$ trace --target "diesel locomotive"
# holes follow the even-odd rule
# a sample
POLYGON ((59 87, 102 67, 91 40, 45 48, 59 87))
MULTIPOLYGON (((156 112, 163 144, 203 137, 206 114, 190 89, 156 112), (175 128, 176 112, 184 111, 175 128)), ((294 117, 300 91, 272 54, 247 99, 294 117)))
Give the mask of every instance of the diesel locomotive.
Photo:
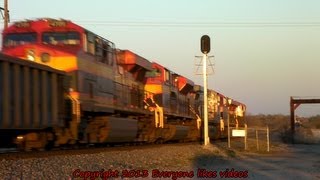
MULTIPOLYGON (((80 144, 149 143, 173 141, 195 141, 201 138, 203 102, 203 87, 194 84, 192 80, 172 71, 156 62, 152 62, 131 51, 116 48, 114 43, 68 20, 60 19, 43 18, 34 20, 26 20, 13 23, 3 31, 2 52, 0 59, 0 134, 7 143, 14 143, 23 150, 38 149, 80 144)), ((213 90, 209 90, 208 99, 209 125, 210 129, 209 134, 212 138, 226 137, 225 122, 228 116, 237 125, 242 122, 246 108, 245 104, 232 100, 230 104, 227 97, 213 90)))

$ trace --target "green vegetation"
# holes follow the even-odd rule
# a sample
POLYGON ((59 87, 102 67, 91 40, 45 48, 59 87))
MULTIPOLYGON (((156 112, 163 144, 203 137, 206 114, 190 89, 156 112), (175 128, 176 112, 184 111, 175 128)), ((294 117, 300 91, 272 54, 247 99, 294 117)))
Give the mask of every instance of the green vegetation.
POLYGON ((313 116, 307 119, 310 120, 302 125, 306 126, 305 127, 309 128, 313 128, 320 129, 320 115, 316 115, 318 116, 313 116))
MULTIPOLYGON (((247 123, 249 128, 265 128, 268 124, 270 132, 270 137, 272 140, 280 138, 284 142, 291 142, 292 140, 291 130, 290 117, 289 115, 275 114, 277 115, 266 115, 261 114, 257 115, 247 115, 246 120, 247 123)), ((301 117, 296 117, 296 120, 300 123, 296 123, 303 128, 296 128, 296 132, 299 130, 300 133, 304 132, 307 133, 311 133, 310 129, 320 129, 320 115, 316 115, 318 116, 307 117, 309 118, 301 117)))
POLYGON ((249 127, 265 127, 268 125, 270 130, 273 131, 283 130, 284 129, 289 128, 290 124, 290 116, 288 115, 277 114, 275 115, 266 115, 261 114, 257 115, 247 115, 246 120, 247 123, 249 127))

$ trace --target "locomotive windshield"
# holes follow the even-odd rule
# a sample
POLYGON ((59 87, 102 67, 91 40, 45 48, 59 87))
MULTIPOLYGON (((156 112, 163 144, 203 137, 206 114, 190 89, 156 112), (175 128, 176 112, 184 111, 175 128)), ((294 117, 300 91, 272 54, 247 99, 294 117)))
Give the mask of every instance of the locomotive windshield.
POLYGON ((7 47, 16 46, 26 44, 31 44, 36 43, 37 39, 37 34, 35 33, 12 33, 14 34, 9 34, 5 35, 4 40, 4 46, 7 47))
POLYGON ((77 32, 46 32, 42 34, 42 40, 43 44, 60 45, 79 45, 80 43, 80 34, 77 32))

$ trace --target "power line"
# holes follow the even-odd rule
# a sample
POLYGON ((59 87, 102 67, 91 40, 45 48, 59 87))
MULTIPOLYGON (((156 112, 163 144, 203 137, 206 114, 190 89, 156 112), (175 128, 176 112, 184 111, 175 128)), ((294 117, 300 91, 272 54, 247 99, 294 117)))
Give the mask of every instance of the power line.
MULTIPOLYGON (((74 22, 85 25, 107 26, 118 27, 183 27, 181 28, 188 27, 192 28, 211 27, 247 27, 320 27, 320 21, 312 21, 308 22, 300 21, 295 22, 291 21, 267 22, 244 22, 246 21, 240 22, 214 22, 184 21, 130 21, 117 21, 113 20, 108 21, 86 20, 73 20, 73 22, 74 22)), ((13 22, 17 21, 21 21, 19 20, 13 19, 13 22)))
POLYGON ((165 22, 143 21, 120 21, 122 22, 116 21, 75 21, 82 24, 91 25, 99 25, 103 26, 108 25, 108 26, 131 27, 186 27, 197 28, 208 27, 261 27, 320 27, 320 22, 178 22, 180 21, 174 22, 165 22))
MULTIPOLYGON (((312 21, 308 22, 300 21, 295 22, 291 21, 282 21, 274 22, 270 21, 260 22, 245 22, 247 21, 239 22, 214 22, 184 21, 118 21, 112 20, 108 21, 86 20, 71 20, 74 22, 83 25, 107 26, 114 27, 134 27, 132 28, 141 27, 150 28, 154 27, 181 28, 263 28, 268 27, 272 28, 283 27, 293 28, 297 27, 308 28, 320 28, 320 21, 312 21)), ((20 20, 13 19, 13 21, 22 21, 20 20)))

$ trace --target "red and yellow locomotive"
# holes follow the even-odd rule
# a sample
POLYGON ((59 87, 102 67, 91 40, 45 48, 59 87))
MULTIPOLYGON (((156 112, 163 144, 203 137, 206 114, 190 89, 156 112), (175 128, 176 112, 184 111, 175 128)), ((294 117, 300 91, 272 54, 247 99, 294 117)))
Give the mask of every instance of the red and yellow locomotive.
MULTIPOLYGON (((3 31, 3 53, 12 56, 43 65, 65 72, 63 83, 65 92, 63 96, 64 102, 46 105, 41 101, 33 101, 33 109, 41 108, 30 112, 33 117, 37 117, 42 122, 60 122, 58 123, 46 123, 34 124, 31 129, 23 126, 16 127, 13 123, 10 127, 2 125, 0 120, 0 129, 25 130, 15 133, 17 144, 22 145, 24 149, 37 148, 42 148, 49 145, 59 146, 68 144, 85 143, 112 143, 169 141, 173 140, 182 141, 197 140, 200 136, 201 106, 201 90, 196 90, 192 81, 176 73, 172 72, 159 64, 150 61, 128 50, 122 50, 116 49, 114 43, 99 36, 69 21, 45 18, 32 21, 28 20, 15 23, 3 31), (48 116, 39 115, 49 108, 43 108, 43 106, 58 109, 63 107, 63 111, 58 116, 54 116, 55 120, 48 116)), ((220 117, 216 107, 218 96, 212 96, 211 100, 213 101, 212 117, 220 117)), ((47 87, 40 88, 41 92, 49 91, 52 85, 50 80, 47 87)), ((47 79, 48 73, 40 73, 41 79, 47 79)), ((31 118, 29 122, 31 124, 38 119, 31 118)), ((50 95, 45 93, 40 93, 39 98, 43 95, 50 95)), ((243 113, 245 108, 240 108, 243 113)), ((31 80, 36 76, 30 76, 31 80)), ((53 88, 50 92, 57 90, 53 88)), ((223 109, 224 113, 229 111, 223 109)))

